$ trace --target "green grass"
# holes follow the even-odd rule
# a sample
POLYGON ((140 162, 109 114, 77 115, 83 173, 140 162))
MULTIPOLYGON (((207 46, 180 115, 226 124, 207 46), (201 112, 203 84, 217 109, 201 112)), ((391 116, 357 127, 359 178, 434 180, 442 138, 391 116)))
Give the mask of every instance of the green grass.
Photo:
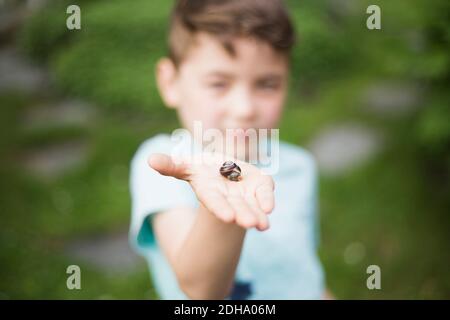
POLYGON ((175 123, 175 119, 163 122, 159 119, 144 120, 124 117, 116 114, 101 115, 95 126, 70 128, 75 134, 66 135, 67 129, 61 128, 54 128, 44 134, 22 129, 17 123, 33 101, 28 97, 19 96, 15 94, 0 95, 2 129, 8 135, 2 135, 1 143, 3 147, 0 185, 2 214, 1 215, 2 225, 0 233, 0 252, 2 264, 0 270, 0 298, 91 299, 114 298, 154 298, 155 294, 152 289, 146 264, 142 261, 136 272, 130 275, 118 274, 119 275, 103 274, 81 261, 76 261, 82 270, 82 291, 67 290, 65 283, 67 266, 74 263, 73 258, 68 258, 64 251, 64 245, 74 238, 122 230, 129 222, 130 203, 128 187, 128 168, 129 162, 139 143, 147 136, 149 127, 154 134, 163 130, 169 130, 171 122, 175 123), (17 156, 30 149, 36 149, 76 137, 86 141, 90 144, 89 156, 86 163, 61 177, 51 180, 43 180, 24 171, 17 161, 17 156), (69 201, 60 201, 61 195, 69 195, 69 201))
POLYGON ((448 297, 449 288, 449 280, 445 273, 446 265, 450 259, 448 248, 450 237, 447 226, 449 222, 443 200, 438 198, 426 187, 427 179, 421 176, 420 165, 408 149, 407 137, 402 137, 406 140, 391 141, 386 152, 379 156, 375 161, 341 178, 323 178, 321 188, 321 210, 323 245, 321 253, 330 286, 340 298, 396 298, 419 299, 448 297), (380 265, 382 272, 382 292, 366 290, 365 285, 367 277, 365 271, 370 264, 380 265), (347 265, 344 260, 344 251, 347 245, 354 242, 362 242, 366 249, 366 255, 361 261, 353 265, 347 265))

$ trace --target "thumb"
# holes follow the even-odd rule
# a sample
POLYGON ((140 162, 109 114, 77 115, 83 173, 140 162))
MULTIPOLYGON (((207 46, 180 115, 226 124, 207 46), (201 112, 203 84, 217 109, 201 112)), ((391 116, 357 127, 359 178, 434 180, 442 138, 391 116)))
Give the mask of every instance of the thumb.
POLYGON ((148 162, 149 166, 157 171, 161 174, 167 176, 171 176, 176 178, 185 180, 187 175, 186 171, 187 165, 184 163, 178 163, 174 162, 170 156, 164 154, 154 153, 148 158, 148 162))

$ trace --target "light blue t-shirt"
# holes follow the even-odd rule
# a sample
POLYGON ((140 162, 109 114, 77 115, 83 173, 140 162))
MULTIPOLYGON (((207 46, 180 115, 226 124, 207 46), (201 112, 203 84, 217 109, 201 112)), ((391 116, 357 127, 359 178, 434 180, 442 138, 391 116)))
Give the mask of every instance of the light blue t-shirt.
MULTIPOLYGON (((247 231, 235 277, 235 285, 228 299, 320 299, 324 291, 324 279, 323 270, 317 255, 318 224, 317 211, 317 179, 314 159, 308 152, 297 146, 280 141, 279 148, 279 171, 273 177, 275 184, 275 208, 269 216, 270 228, 262 232, 252 228, 247 231)), ((132 205, 132 214, 130 232, 130 241, 133 248, 147 260, 154 285, 161 299, 188 299, 179 287, 175 276, 166 258, 160 249, 152 230, 151 220, 152 214, 176 207, 187 206, 198 207, 198 200, 187 182, 161 175, 147 165, 147 157, 153 153, 164 153, 170 155, 173 145, 169 135, 160 134, 144 142, 139 148, 132 160, 130 182, 132 205)))

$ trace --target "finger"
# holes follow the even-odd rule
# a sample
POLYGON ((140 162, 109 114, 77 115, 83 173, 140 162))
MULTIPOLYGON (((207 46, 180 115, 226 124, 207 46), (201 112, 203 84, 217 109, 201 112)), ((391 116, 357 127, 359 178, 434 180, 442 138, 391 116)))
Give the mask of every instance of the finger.
POLYGON ((235 212, 235 219, 237 224, 245 228, 250 228, 256 226, 258 222, 256 215, 252 211, 250 207, 249 207, 241 196, 235 195, 231 195, 226 198, 235 212))
POLYGON ((254 194, 253 193, 249 193, 245 195, 245 200, 251 209, 252 209, 258 220, 257 230, 262 231, 269 229, 269 222, 266 213, 264 213, 261 209, 257 200, 254 194))
POLYGON ((171 176, 180 179, 186 179, 186 164, 182 163, 175 163, 170 156, 163 154, 156 153, 151 155, 148 159, 148 163, 150 167, 151 167, 157 171, 161 174, 167 176, 171 176))
POLYGON ((234 221, 235 217, 235 212, 223 195, 219 193, 214 192, 210 192, 202 195, 199 199, 207 209, 220 219, 226 223, 230 223, 234 221))
POLYGON ((256 198, 258 201, 260 207, 265 213, 269 213, 273 210, 274 206, 274 186, 273 181, 271 178, 267 183, 260 185, 256 190, 256 198))

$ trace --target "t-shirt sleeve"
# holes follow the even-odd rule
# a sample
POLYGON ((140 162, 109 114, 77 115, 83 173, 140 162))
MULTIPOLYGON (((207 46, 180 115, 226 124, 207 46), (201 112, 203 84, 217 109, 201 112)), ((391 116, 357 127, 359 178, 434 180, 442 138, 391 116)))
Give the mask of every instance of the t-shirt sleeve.
POLYGON ((163 136, 157 136, 148 140, 141 145, 133 158, 131 162, 130 176, 131 210, 130 242, 133 248, 139 253, 143 254, 143 251, 151 249, 157 245, 152 226, 152 219, 154 214, 174 208, 184 206, 197 207, 197 202, 195 196, 188 183, 175 178, 161 175, 147 164, 148 157, 153 153, 164 153, 170 155, 170 138, 163 136))

